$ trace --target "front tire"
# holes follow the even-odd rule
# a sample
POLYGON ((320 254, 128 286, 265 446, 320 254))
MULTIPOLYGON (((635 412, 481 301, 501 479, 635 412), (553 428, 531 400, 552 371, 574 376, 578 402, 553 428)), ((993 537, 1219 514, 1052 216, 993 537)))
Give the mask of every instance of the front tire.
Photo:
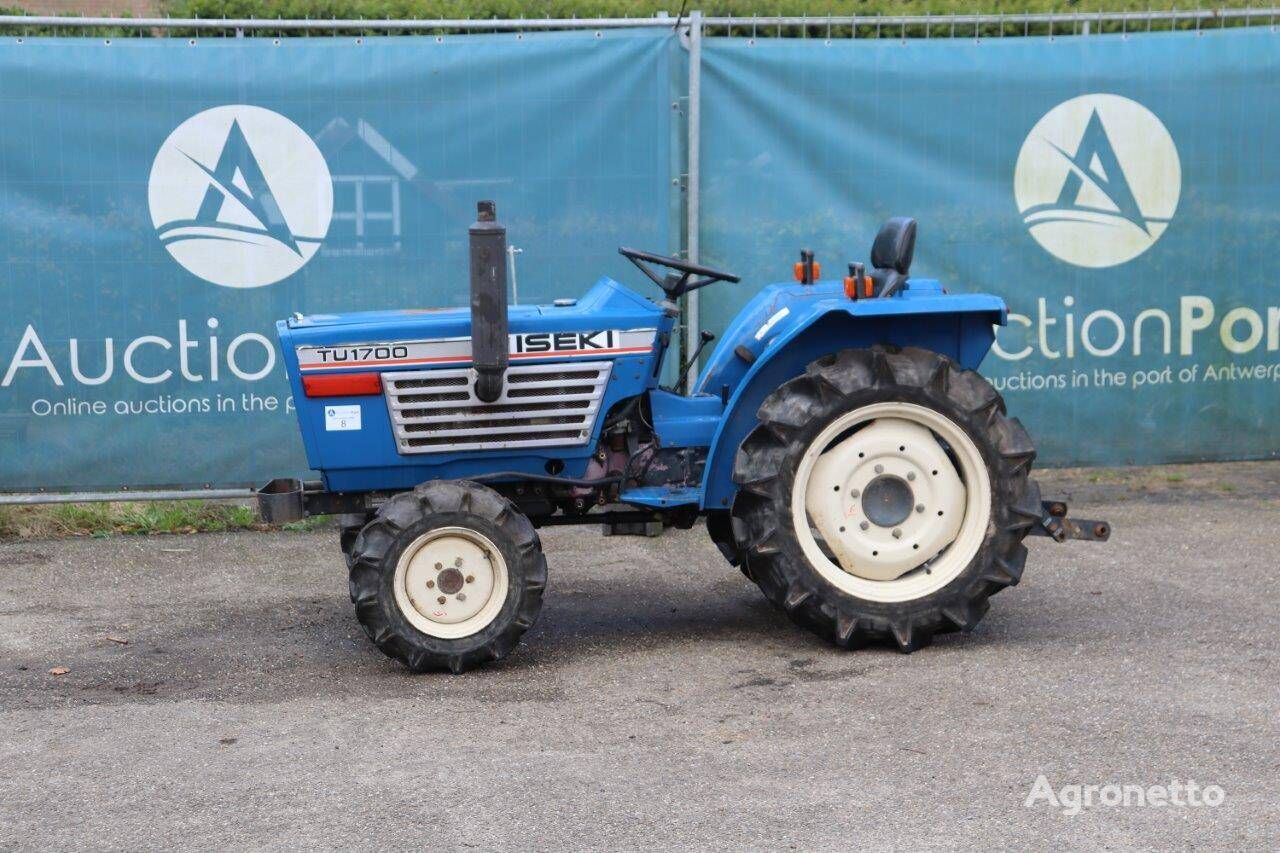
POLYGON ((342 514, 338 519, 339 529, 339 546, 348 569, 352 567, 352 551, 359 532, 375 517, 373 512, 342 514))
POLYGON ((432 481, 389 499, 357 534, 350 548, 350 590, 360 624, 380 650, 415 671, 448 670, 457 673, 506 656, 538 618, 548 571, 538 535, 530 521, 509 501, 491 489, 471 481, 432 481))
POLYGON ((767 597, 799 624, 846 648, 889 641, 906 653, 929 644, 936 633, 971 630, 987 611, 989 597, 1020 579, 1027 553, 1022 540, 1040 517, 1039 488, 1029 476, 1036 451, 1019 421, 1007 417, 1001 397, 983 378, 939 354, 916 348, 877 347, 867 350, 848 350, 813 361, 804 374, 783 384, 760 406, 758 427, 744 440, 735 459, 734 480, 740 487, 732 509, 732 529, 748 575, 767 597))

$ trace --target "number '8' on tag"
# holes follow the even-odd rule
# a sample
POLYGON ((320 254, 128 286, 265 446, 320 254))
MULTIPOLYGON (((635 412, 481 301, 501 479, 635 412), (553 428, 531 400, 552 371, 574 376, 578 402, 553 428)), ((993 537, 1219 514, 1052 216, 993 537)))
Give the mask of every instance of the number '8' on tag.
POLYGON ((361 429, 361 407, 357 405, 343 405, 341 406, 326 406, 325 411, 325 431, 348 431, 361 429))

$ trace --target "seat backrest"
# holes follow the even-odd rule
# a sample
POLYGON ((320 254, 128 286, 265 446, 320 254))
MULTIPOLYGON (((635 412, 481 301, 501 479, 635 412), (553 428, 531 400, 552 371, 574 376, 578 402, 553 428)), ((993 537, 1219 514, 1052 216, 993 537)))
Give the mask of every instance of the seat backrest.
POLYGON ((881 228, 874 241, 871 252, 871 260, 873 268, 895 269, 904 275, 908 273, 913 258, 917 229, 916 220, 908 217, 895 217, 888 220, 881 228))
POLYGON ((872 274, 877 296, 890 296, 905 284, 913 257, 917 230, 916 220, 908 217, 895 217, 888 220, 880 229, 873 243, 871 252, 872 274))

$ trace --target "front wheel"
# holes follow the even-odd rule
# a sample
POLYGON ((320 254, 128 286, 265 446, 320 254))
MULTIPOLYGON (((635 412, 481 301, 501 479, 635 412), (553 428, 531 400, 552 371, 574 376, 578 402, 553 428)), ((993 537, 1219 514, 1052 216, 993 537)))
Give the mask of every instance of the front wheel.
POLYGON ((548 568, 533 524, 510 501, 488 487, 469 481, 432 481, 386 501, 349 546, 350 590, 360 624, 380 650, 416 671, 447 669, 457 673, 508 654, 539 615, 548 568))
POLYGON ((749 575, 769 598, 800 624, 845 647, 888 641, 907 653, 928 644, 936 633, 972 629, 986 611, 990 595, 1019 580, 1027 556, 1022 540, 1040 516, 1039 490, 1029 474, 1036 452, 1020 422, 1006 417, 1003 401, 987 381, 942 355, 921 349, 876 347, 869 350, 847 350, 818 360, 767 398, 759 412, 760 424, 739 447, 733 475, 740 488, 732 509, 733 532, 749 575))

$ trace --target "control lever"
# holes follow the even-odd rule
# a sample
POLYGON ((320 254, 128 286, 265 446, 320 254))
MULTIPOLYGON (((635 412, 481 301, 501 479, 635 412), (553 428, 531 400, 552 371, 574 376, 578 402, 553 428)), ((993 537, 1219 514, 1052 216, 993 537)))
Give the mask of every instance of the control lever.
POLYGON ((855 262, 847 264, 849 274, 845 281, 845 295, 852 300, 857 300, 864 297, 869 297, 873 295, 871 279, 865 276, 865 268, 862 263, 855 262))
POLYGON ((700 341, 694 352, 686 363, 682 367, 680 373, 681 377, 687 375, 688 371, 696 362, 702 351, 708 343, 715 339, 715 334, 707 330, 700 331, 700 341))
POLYGON ((815 261, 814 251, 808 249, 802 249, 800 253, 801 261, 796 264, 794 272, 796 279, 803 285, 812 285, 820 274, 820 267, 815 261))

